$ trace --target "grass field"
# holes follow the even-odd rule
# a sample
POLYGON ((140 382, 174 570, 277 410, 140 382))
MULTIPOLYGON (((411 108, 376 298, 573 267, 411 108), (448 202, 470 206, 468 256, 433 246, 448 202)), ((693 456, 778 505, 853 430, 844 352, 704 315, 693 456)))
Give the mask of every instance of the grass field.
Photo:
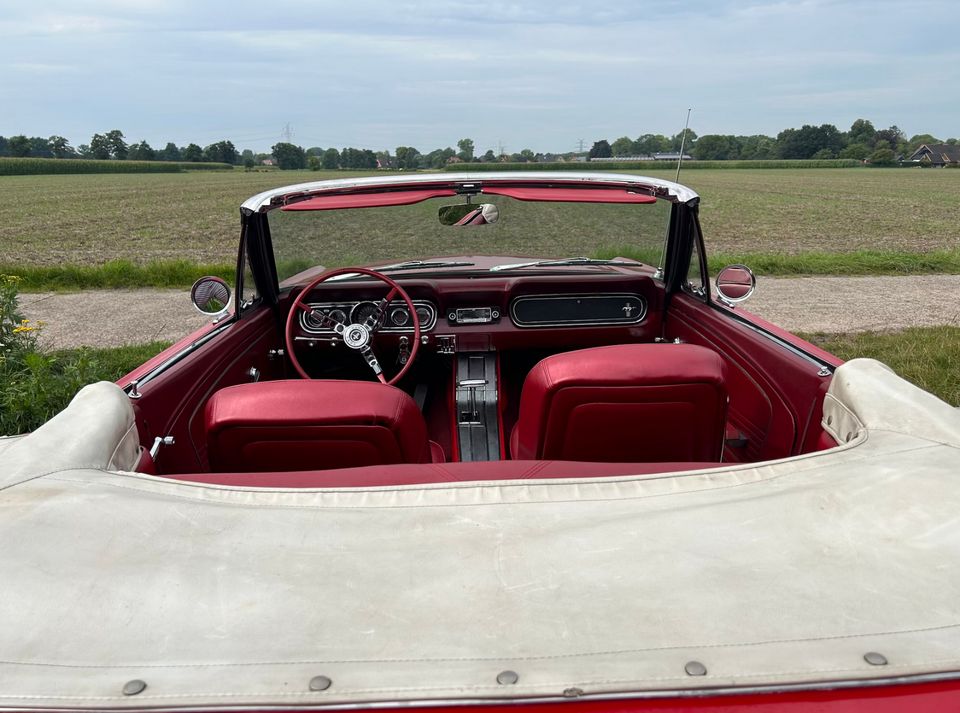
MULTIPOLYGON (((767 257, 770 272, 796 272, 790 257, 816 252, 827 255, 867 250, 896 265, 899 255, 940 251, 946 258, 932 270, 953 271, 960 254, 960 171, 888 169, 780 170, 703 170, 685 172, 681 178, 703 196, 701 215, 709 253, 716 255, 767 257)), ((174 174, 22 176, 0 177, 4 200, 0 206, 0 264, 7 266, 97 265, 118 257, 138 264, 170 260, 231 264, 235 259, 241 201, 259 191, 289 183, 355 175, 349 172, 283 172, 261 173, 236 171, 174 174)), ((668 172, 652 172, 659 177, 672 178, 668 172)))

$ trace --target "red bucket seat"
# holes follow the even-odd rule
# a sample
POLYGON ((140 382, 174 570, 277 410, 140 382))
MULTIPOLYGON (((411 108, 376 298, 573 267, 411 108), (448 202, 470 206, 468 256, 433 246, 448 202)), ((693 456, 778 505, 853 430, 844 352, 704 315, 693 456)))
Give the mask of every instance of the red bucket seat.
POLYGON ((538 363, 526 377, 521 393, 518 422, 511 436, 511 456, 515 459, 546 459, 613 462, 653 462, 676 461, 720 462, 727 407, 725 364, 719 354, 697 345, 665 343, 619 345, 574 351, 551 356, 538 363))
POLYGON ((212 472, 251 472, 329 469, 389 464, 443 462, 442 449, 428 440, 423 417, 412 398, 400 389, 373 382, 338 380, 289 380, 244 384, 225 388, 215 393, 206 404, 205 416, 209 464, 212 472))

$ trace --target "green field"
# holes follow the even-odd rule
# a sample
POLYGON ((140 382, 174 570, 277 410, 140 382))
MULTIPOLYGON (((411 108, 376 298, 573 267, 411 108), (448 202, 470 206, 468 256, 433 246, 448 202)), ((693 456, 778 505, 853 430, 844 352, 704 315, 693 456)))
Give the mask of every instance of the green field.
MULTIPOLYGON (((831 254, 868 250, 896 261, 899 254, 939 251, 946 259, 932 267, 908 267, 906 271, 953 271, 960 246, 960 170, 878 169, 715 170, 703 169, 684 173, 681 179, 703 196, 701 215, 709 253, 717 255, 767 257, 770 272, 797 272, 788 266, 777 268, 778 258, 817 252, 831 254)), ((138 264, 171 260, 231 264, 235 259, 241 201, 259 191, 289 183, 355 175, 350 172, 233 172, 166 174, 18 176, 0 177, 0 265, 13 266, 97 265, 118 257, 138 264)), ((338 263, 335 244, 328 264, 338 263)), ((652 172, 660 178, 673 178, 670 172, 652 172)), ((829 264, 814 271, 829 272, 829 264)))

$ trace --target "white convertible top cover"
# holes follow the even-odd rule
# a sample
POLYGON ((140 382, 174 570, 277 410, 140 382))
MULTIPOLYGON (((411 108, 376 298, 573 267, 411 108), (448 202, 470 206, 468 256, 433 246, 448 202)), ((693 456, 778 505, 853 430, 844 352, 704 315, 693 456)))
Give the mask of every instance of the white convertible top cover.
POLYGON ((28 437, 4 445, 0 471, 0 706, 78 708, 293 706, 576 696, 847 681, 954 672, 960 660, 960 412, 903 381, 878 362, 858 359, 838 368, 825 404, 824 425, 846 444, 831 451, 760 465, 651 476, 323 490, 261 490, 192 484, 130 473, 138 449, 128 397, 110 383, 85 388, 66 411, 28 437), (868 652, 883 654, 885 666, 866 662, 868 652))

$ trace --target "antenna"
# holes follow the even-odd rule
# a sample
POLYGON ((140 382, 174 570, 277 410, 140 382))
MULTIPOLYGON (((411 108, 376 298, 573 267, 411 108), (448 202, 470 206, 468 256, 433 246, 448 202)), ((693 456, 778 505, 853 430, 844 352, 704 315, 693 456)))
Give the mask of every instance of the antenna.
POLYGON ((678 159, 678 163, 675 181, 678 182, 681 168, 685 145, 686 134, 688 129, 690 116, 693 108, 688 108, 688 111, 684 128, 682 135, 681 145, 678 159))

